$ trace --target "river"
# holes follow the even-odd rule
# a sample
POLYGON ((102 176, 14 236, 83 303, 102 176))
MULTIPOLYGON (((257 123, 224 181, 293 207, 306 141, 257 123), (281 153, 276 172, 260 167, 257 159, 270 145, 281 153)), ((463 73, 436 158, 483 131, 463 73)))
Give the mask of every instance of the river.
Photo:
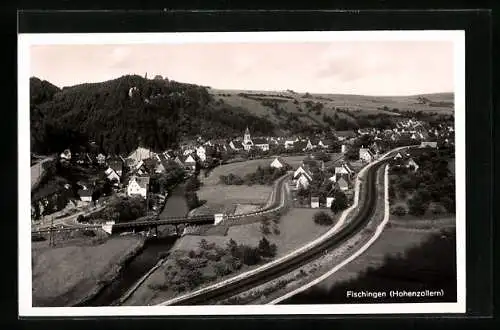
MULTIPOLYGON (((118 299, 122 296, 144 275, 153 267, 155 266, 159 259, 161 254, 167 253, 177 240, 177 236, 165 236, 166 228, 159 227, 159 238, 149 239, 145 244, 141 252, 123 266, 122 270, 116 279, 109 285, 103 288, 98 294, 80 306, 114 306, 118 299)), ((178 185, 172 192, 168 198, 164 209, 160 215, 160 218, 165 217, 173 217, 186 216, 189 210, 184 195, 184 185, 178 185)))

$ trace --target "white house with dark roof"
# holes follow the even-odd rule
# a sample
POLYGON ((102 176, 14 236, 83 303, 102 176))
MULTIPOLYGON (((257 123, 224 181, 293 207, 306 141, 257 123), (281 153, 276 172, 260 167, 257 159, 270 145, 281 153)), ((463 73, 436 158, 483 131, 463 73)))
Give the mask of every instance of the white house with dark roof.
POLYGON ((87 203, 92 201, 93 190, 91 189, 80 189, 79 191, 78 189, 78 194, 82 202, 86 202, 87 203))
POLYGON ((425 147, 433 148, 437 148, 437 142, 433 142, 427 141, 426 142, 422 141, 420 145, 420 148, 427 148, 425 147))
POLYGON ((116 184, 117 186, 120 181, 120 175, 117 174, 115 170, 110 167, 109 167, 105 170, 105 174, 107 178, 107 179, 111 181, 116 180, 115 186, 116 184))
POLYGON ((342 191, 345 191, 349 189, 349 183, 348 179, 347 179, 343 176, 341 176, 336 182, 337 187, 342 191))
POLYGON ((295 138, 289 138, 284 141, 284 145, 285 149, 289 149, 294 147, 294 143, 299 141, 299 138, 297 137, 293 137, 295 138))
POLYGON ((127 187, 127 194, 130 198, 130 196, 135 196, 139 195, 143 197, 144 198, 146 198, 149 184, 150 180, 150 176, 131 176, 127 187))
POLYGON ((296 178, 295 179, 295 189, 299 190, 300 188, 306 189, 308 188, 312 180, 312 179, 309 175, 304 172, 300 172, 296 178))
POLYGON ((304 150, 312 150, 316 147, 315 146, 314 142, 310 139, 308 139, 305 147, 304 150))
POLYGON ((138 147, 135 151, 131 152, 127 158, 131 158, 138 162, 140 161, 151 157, 154 156, 154 153, 150 150, 146 148, 142 147, 138 147))
POLYGON ((231 141, 230 141, 229 145, 232 150, 239 151, 243 149, 244 149, 244 147, 241 141, 233 140, 231 141))
POLYGON ((415 161, 413 158, 409 158, 406 162, 406 165, 404 165, 408 168, 414 168, 412 169, 416 172, 418 170, 419 166, 415 161))
POLYGON ((251 142, 253 142, 253 146, 262 150, 263 151, 268 151, 270 147, 269 144, 269 143, 266 139, 262 138, 256 138, 251 142))
POLYGON ((350 165, 346 163, 342 163, 342 165, 338 166, 335 167, 335 174, 345 174, 349 176, 350 176, 354 174, 354 170, 350 167, 350 165))
POLYGON ((206 158, 206 148, 202 145, 201 145, 196 148, 196 154, 201 161, 204 162, 205 162, 206 158))
POLYGON ((331 140, 320 139, 317 145, 322 148, 326 148, 330 147, 333 143, 331 140))
POLYGON ((319 208, 320 204, 319 201, 319 197, 313 196, 315 197, 311 197, 311 208, 319 208))
POLYGON ((365 162, 369 162, 373 161, 374 157, 373 153, 367 148, 360 148, 359 151, 359 159, 365 161, 365 162))
POLYGON ((348 130, 346 131, 337 131, 334 133, 338 139, 339 141, 343 141, 352 139, 353 138, 357 136, 356 132, 348 130))
POLYGON ((395 160, 403 159, 403 155, 399 152, 392 158, 395 160))
POLYGON ((60 158, 63 160, 67 160, 67 161, 71 160, 71 153, 70 149, 66 149, 60 154, 60 158))
POLYGON ((271 162, 270 167, 279 169, 283 168, 287 166, 287 164, 281 157, 277 157, 271 162))
POLYGON ((106 160, 106 156, 104 154, 100 153, 99 153, 96 158, 97 162, 101 165, 105 164, 106 160))
POLYGON ((312 173, 306 166, 302 165, 295 170, 293 177, 294 180, 298 179, 301 174, 303 174, 308 177, 311 182, 312 178, 312 173))
POLYGON ((196 161, 192 154, 191 154, 187 156, 184 161, 184 165, 186 169, 194 171, 196 168, 196 161))
POLYGON ((345 153, 347 150, 347 146, 344 144, 342 144, 341 147, 341 153, 345 153))

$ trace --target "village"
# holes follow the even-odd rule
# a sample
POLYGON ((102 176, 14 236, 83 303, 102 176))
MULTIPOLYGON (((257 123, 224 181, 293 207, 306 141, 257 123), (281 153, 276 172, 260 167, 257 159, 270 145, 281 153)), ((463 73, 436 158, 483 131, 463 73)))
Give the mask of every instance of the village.
MULTIPOLYGON (((366 164, 371 162, 390 149, 405 145, 418 145, 434 148, 452 146, 454 142, 454 127, 440 123, 432 125, 412 118, 398 121, 392 129, 365 128, 354 131, 334 131, 316 136, 262 137, 252 137, 248 126, 242 136, 229 140, 205 140, 202 136, 190 141, 185 141, 175 150, 167 150, 163 152, 154 152, 144 147, 139 147, 128 155, 104 155, 94 143, 90 143, 90 152, 81 152, 65 149, 58 157, 58 166, 71 170, 75 168, 91 173, 75 183, 68 182, 46 185, 39 190, 32 201, 32 219, 35 225, 42 220, 93 213, 104 208, 107 200, 113 195, 121 198, 134 197, 146 201, 146 214, 157 214, 162 211, 162 205, 168 197, 168 184, 157 184, 175 172, 183 178, 174 178, 175 184, 204 172, 205 176, 216 167, 224 164, 255 159, 269 159, 267 167, 279 169, 286 168, 292 175, 289 184, 292 189, 295 207, 330 208, 336 193, 344 193, 348 201, 352 202, 355 174, 366 164), (302 156, 302 160, 292 166, 286 162, 286 157, 302 156)), ((418 170, 419 165, 408 155, 397 154, 406 165, 418 170)))

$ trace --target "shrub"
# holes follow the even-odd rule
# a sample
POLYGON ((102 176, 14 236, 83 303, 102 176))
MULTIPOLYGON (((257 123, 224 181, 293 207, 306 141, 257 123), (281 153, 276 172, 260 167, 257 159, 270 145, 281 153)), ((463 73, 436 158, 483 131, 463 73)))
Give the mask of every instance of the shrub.
POLYGON ((200 244, 198 244, 201 249, 206 249, 204 250, 208 249, 208 243, 206 239, 200 239, 202 240, 198 243, 200 244))
POLYGON ((227 249, 232 256, 235 256, 238 247, 236 242, 231 238, 229 242, 227 244, 227 249))
POLYGON ((260 227, 260 230, 263 235, 269 235, 271 232, 270 228, 268 227, 270 226, 264 223, 262 223, 260 227))
POLYGON ((219 276, 221 277, 227 275, 231 273, 232 271, 227 265, 220 263, 218 263, 214 265, 215 273, 219 276))
POLYGON ((260 254, 257 248, 255 248, 247 246, 241 246, 241 254, 243 263, 250 266, 258 264, 260 262, 261 258, 260 254))
POLYGON ((334 199, 331 205, 331 211, 335 214, 338 212, 346 209, 348 205, 348 200, 346 194, 341 191, 336 191, 334 197, 334 199))
POLYGON ((210 261, 216 261, 216 262, 220 260, 221 259, 221 255, 215 251, 211 251, 205 254, 205 258, 210 261))
POLYGON ((90 237, 95 237, 96 235, 96 233, 92 230, 85 230, 81 233, 85 236, 90 237))
POLYGON ((406 209, 402 206, 401 207, 400 205, 395 207, 391 210, 391 214, 398 216, 405 216, 407 213, 406 209))
POLYGON ((32 236, 32 240, 33 242, 44 241, 47 239, 41 235, 35 235, 37 234, 33 235, 32 236))
POLYGON ((192 210, 202 205, 203 203, 199 201, 198 195, 194 192, 190 192, 186 193, 186 200, 189 210, 192 210))
POLYGON ((258 250, 260 256, 268 258, 271 258, 275 256, 277 248, 275 244, 270 244, 270 242, 264 237, 259 241, 258 250))
POLYGON ((314 221, 316 224, 323 225, 331 225, 333 224, 333 220, 331 216, 325 212, 321 211, 314 214, 314 221))

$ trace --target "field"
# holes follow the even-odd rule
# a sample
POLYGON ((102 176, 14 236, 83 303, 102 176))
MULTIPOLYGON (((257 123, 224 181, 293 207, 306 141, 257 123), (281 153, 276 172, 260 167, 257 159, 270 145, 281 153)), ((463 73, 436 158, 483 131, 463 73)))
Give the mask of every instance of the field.
MULTIPOLYGON (((198 192, 199 199, 206 201, 205 205, 197 209, 190 214, 195 215, 211 214, 220 212, 230 214, 235 213, 241 213, 241 209, 253 209, 266 203, 272 191, 272 186, 258 185, 249 186, 245 185, 225 185, 220 183, 220 176, 223 175, 233 174, 242 177, 255 171, 259 166, 267 168, 274 159, 274 157, 263 159, 257 159, 227 164, 217 167, 211 171, 208 177, 200 176, 200 179, 203 184, 198 192)), ((286 156, 280 157, 295 169, 300 165, 306 156, 301 154, 300 156, 286 156)), ((332 161, 330 165, 336 163, 342 154, 331 154, 332 161)), ((329 162, 325 165, 329 166, 329 162)))
POLYGON ((453 93, 443 93, 408 96, 374 96, 327 94, 311 94, 306 98, 301 94, 295 94, 283 92, 230 90, 219 90, 213 89, 209 92, 218 100, 222 99, 224 103, 234 106, 241 107, 260 117, 264 117, 275 123, 281 123, 286 120, 286 116, 279 114, 272 108, 261 103, 265 101, 276 101, 284 111, 301 116, 300 120, 304 123, 311 124, 318 123, 323 124, 323 114, 333 116, 337 113, 339 117, 350 119, 349 115, 336 111, 335 108, 345 108, 359 116, 383 113, 391 115, 398 115, 392 112, 383 110, 386 106, 389 110, 396 109, 403 111, 423 111, 453 114, 453 93), (323 104, 323 109, 318 113, 314 111, 307 111, 306 101, 319 102, 323 104), (244 92, 247 96, 237 95, 244 92))
POLYGON ((338 283, 357 277, 360 272, 370 267, 377 267, 382 265, 385 256, 393 256, 404 253, 404 251, 423 242, 433 233, 437 232, 442 227, 438 225, 431 228, 424 229, 396 226, 392 226, 391 220, 388 225, 377 241, 364 253, 327 279, 318 285, 328 290, 333 286, 338 283))
MULTIPOLYGON (((266 236, 270 242, 275 243, 278 247, 278 256, 283 255, 309 242, 327 231, 331 227, 317 225, 312 221, 314 214, 319 211, 316 209, 299 208, 292 209, 282 217, 278 225, 280 233, 276 234, 272 233, 266 236)), ((263 235, 260 230, 261 223, 256 223, 234 226, 229 228, 226 236, 192 236, 188 235, 183 237, 177 241, 172 250, 183 250, 187 251, 198 248, 200 240, 205 239, 210 242, 214 242, 223 248, 229 240, 232 239, 241 244, 252 245, 256 246, 263 235)), ((269 226, 272 230, 273 225, 269 226)))
POLYGON ((231 173, 238 176, 245 176, 246 174, 254 172, 259 166, 264 167, 269 166, 273 159, 253 159, 255 160, 250 160, 222 165, 217 167, 212 170, 208 177, 201 176, 201 180, 205 186, 210 186, 219 184, 220 176, 223 175, 227 175, 231 173))
MULTIPOLYGON (((269 241, 277 245, 277 253, 276 258, 282 256, 306 244, 326 232, 332 226, 322 226, 318 225, 313 222, 313 215, 318 210, 304 209, 291 209, 287 214, 283 216, 277 226, 280 232, 277 234, 273 232, 274 223, 270 222, 271 233, 266 236, 269 241)), ((226 236, 219 235, 209 236, 203 236, 187 235, 178 240, 171 250, 172 255, 181 254, 185 254, 190 251, 199 251, 201 239, 205 239, 209 244, 214 243, 220 247, 225 248, 230 239, 234 240, 239 244, 243 244, 251 246, 257 246, 259 241, 263 236, 260 230, 260 223, 250 224, 230 227, 226 236)), ((150 276, 145 282, 131 297, 126 303, 128 305, 138 305, 158 303, 173 296, 174 293, 169 289, 163 292, 159 290, 151 289, 164 285, 169 288, 170 283, 166 283, 165 272, 175 264, 172 262, 167 262, 150 276)), ((203 274, 212 274, 215 262, 211 261, 201 270, 203 274)), ((230 277, 242 272, 247 271, 257 266, 243 266, 238 272, 227 275, 230 277)))
POLYGON ((142 247, 143 243, 142 239, 131 237, 120 237, 110 239, 101 244, 93 245, 72 245, 50 248, 46 242, 32 242, 33 302, 33 306, 72 306, 91 294, 101 285, 112 278, 118 271, 123 261, 133 255, 142 247))

